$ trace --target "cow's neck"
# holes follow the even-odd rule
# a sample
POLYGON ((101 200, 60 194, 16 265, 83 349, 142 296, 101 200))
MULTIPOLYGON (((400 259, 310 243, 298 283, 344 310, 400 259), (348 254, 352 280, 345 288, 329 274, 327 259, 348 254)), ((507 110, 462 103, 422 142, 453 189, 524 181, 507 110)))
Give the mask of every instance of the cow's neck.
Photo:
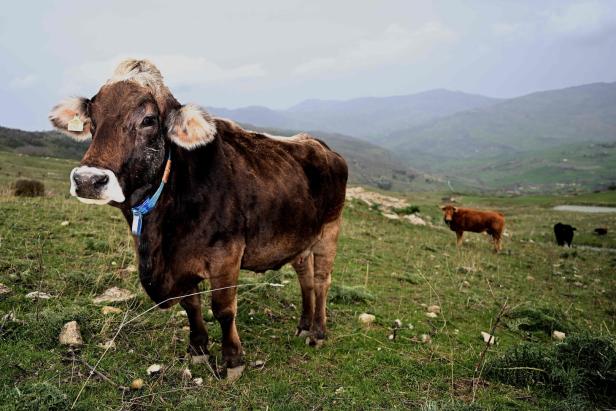
MULTIPOLYGON (((165 238, 177 238, 173 234, 177 231, 181 231, 183 235, 187 235, 191 228, 196 225, 190 220, 200 214, 191 209, 204 204, 194 204, 196 195, 209 192, 208 185, 213 183, 212 173, 218 168, 217 160, 221 158, 221 148, 216 139, 211 145, 191 151, 176 148, 172 148, 171 156, 172 160, 171 170, 168 181, 154 209, 148 214, 143 217, 141 237, 133 236, 138 257, 140 277, 142 283, 148 293, 154 292, 149 287, 160 286, 158 279, 164 278, 163 274, 171 269, 169 260, 171 244, 165 242, 165 238)), ((130 227, 132 220, 132 215, 129 208, 122 211, 130 227)))

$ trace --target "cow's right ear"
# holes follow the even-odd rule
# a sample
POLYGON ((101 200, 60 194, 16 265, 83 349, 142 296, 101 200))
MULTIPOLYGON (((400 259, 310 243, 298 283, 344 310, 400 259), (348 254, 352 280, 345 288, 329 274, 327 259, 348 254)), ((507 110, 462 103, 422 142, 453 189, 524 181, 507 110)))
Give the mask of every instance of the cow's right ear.
POLYGON ((173 110, 168 114, 166 122, 168 138, 176 144, 188 150, 191 150, 197 147, 206 145, 214 140, 217 131, 214 121, 206 111, 194 105, 188 104, 176 110, 173 110))
POLYGON ((89 100, 82 97, 72 97, 64 100, 53 108, 49 115, 49 119, 53 126, 59 131, 79 141, 91 138, 91 119, 87 116, 89 100))

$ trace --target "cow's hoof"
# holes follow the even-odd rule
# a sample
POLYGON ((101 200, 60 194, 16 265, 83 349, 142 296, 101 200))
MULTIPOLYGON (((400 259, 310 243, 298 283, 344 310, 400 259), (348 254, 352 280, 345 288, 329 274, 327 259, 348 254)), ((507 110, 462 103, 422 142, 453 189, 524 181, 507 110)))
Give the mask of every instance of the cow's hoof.
POLYGON ((200 364, 207 364, 209 359, 209 355, 191 355, 191 362, 193 365, 200 364))
POLYGON ((310 332, 309 330, 301 329, 298 328, 295 334, 297 337, 302 338, 309 337, 311 333, 310 332))
POLYGON ((325 340, 311 337, 307 337, 306 340, 306 345, 311 346, 317 348, 321 348, 324 344, 325 340))
POLYGON ((226 373, 226 380, 227 382, 232 383, 238 380, 242 375, 245 368, 245 365, 241 365, 233 368, 227 368, 226 373))

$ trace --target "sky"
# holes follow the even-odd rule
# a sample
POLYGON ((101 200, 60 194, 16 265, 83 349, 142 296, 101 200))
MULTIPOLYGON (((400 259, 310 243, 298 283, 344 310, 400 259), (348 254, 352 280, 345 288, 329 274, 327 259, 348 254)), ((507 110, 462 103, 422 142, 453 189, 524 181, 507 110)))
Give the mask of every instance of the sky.
POLYGON ((76 95, 93 96, 124 57, 147 58, 159 67, 169 87, 180 102, 231 108, 254 105, 285 109, 305 99, 348 99, 356 97, 402 95, 440 88, 505 98, 523 95, 532 92, 589 83, 616 81, 616 5, 614 1, 521 0, 349 1, 314 0, 204 1, 59 1, 49 2, 25 0, 4 4, 0 13, 0 125, 29 130, 50 129, 46 116, 52 106, 64 97, 76 95))

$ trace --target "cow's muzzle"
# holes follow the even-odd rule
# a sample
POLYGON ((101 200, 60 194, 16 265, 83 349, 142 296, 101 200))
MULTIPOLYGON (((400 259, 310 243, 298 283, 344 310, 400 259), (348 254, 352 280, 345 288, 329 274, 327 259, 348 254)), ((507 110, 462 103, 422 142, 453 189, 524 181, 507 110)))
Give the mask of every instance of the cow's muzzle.
POLYGON ((70 190, 71 195, 77 197, 80 201, 90 204, 106 204, 112 201, 119 203, 124 202, 125 198, 122 189, 116 176, 111 170, 94 167, 83 166, 72 169, 70 176, 71 185, 70 190))

